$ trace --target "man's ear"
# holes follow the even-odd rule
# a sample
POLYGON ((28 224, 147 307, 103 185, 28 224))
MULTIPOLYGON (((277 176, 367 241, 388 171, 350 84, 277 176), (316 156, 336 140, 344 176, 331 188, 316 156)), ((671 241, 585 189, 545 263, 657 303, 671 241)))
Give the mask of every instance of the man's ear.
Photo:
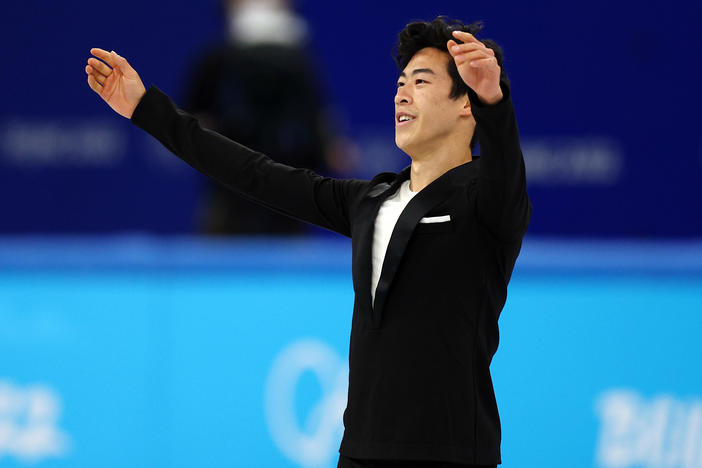
POLYGON ((472 115, 472 111, 469 98, 467 94, 464 98, 463 106, 462 107, 460 113, 461 116, 470 116, 472 115))

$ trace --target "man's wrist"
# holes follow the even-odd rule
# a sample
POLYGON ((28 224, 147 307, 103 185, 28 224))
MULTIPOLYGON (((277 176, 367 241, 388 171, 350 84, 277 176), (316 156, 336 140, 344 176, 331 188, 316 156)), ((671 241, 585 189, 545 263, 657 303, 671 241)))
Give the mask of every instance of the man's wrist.
POLYGON ((503 99, 504 95, 500 88, 497 92, 488 96, 483 96, 478 94, 478 98, 482 104, 489 105, 493 105, 499 103, 503 99))

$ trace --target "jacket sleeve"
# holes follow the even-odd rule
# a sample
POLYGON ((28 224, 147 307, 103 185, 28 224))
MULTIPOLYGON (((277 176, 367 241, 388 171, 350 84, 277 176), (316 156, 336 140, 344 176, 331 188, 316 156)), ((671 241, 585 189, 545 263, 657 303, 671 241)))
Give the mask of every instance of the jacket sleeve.
POLYGON ((480 147, 480 168, 474 202, 479 220, 494 237, 505 243, 521 239, 527 230, 532 209, 526 188, 525 166, 521 150, 515 114, 511 98, 509 82, 504 77, 500 83, 503 94, 502 100, 494 105, 487 105, 480 102, 475 91, 469 90, 469 97, 473 114, 476 121, 476 130, 480 147))
POLYGON ((291 167, 274 161, 265 155, 248 148, 212 131, 202 128, 195 117, 177 108, 171 99, 156 87, 152 86, 147 91, 136 108, 130 121, 153 136, 172 152, 197 170, 226 186, 244 197, 273 210, 305 222, 311 223, 350 237, 350 206, 367 186, 367 181, 351 179, 338 179, 323 177, 308 169, 291 167))

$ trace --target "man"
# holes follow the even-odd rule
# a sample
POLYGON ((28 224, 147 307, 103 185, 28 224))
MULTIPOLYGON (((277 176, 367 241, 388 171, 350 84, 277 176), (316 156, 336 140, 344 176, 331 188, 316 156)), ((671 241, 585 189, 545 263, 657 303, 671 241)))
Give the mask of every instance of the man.
POLYGON ((447 21, 440 17, 430 23, 411 23, 400 33, 396 56, 401 73, 395 98, 396 144, 412 158, 412 164, 399 173, 380 173, 370 181, 324 178, 308 170, 286 166, 201 127, 193 117, 177 109, 170 99, 156 88, 145 89, 136 72, 117 53, 92 48, 91 53, 105 62, 90 57, 86 69, 89 85, 117 112, 153 135, 178 156, 236 192, 274 210, 351 237, 353 281, 355 293, 349 356, 349 391, 338 467, 413 466, 495 466, 500 462, 501 429, 489 368, 498 344, 498 318, 506 299, 507 286, 531 215, 523 161, 508 80, 502 70, 501 49, 490 41, 481 42, 474 37, 481 25, 447 21), (471 154, 477 138, 483 156, 471 154))

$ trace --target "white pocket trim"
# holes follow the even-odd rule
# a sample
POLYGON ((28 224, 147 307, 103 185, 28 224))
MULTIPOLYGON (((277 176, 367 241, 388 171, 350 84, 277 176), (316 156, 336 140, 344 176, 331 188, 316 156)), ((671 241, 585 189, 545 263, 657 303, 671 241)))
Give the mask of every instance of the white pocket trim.
POLYGON ((436 223, 447 222, 451 220, 450 215, 443 215, 441 216, 425 217, 421 218, 419 222, 422 223, 436 223))

